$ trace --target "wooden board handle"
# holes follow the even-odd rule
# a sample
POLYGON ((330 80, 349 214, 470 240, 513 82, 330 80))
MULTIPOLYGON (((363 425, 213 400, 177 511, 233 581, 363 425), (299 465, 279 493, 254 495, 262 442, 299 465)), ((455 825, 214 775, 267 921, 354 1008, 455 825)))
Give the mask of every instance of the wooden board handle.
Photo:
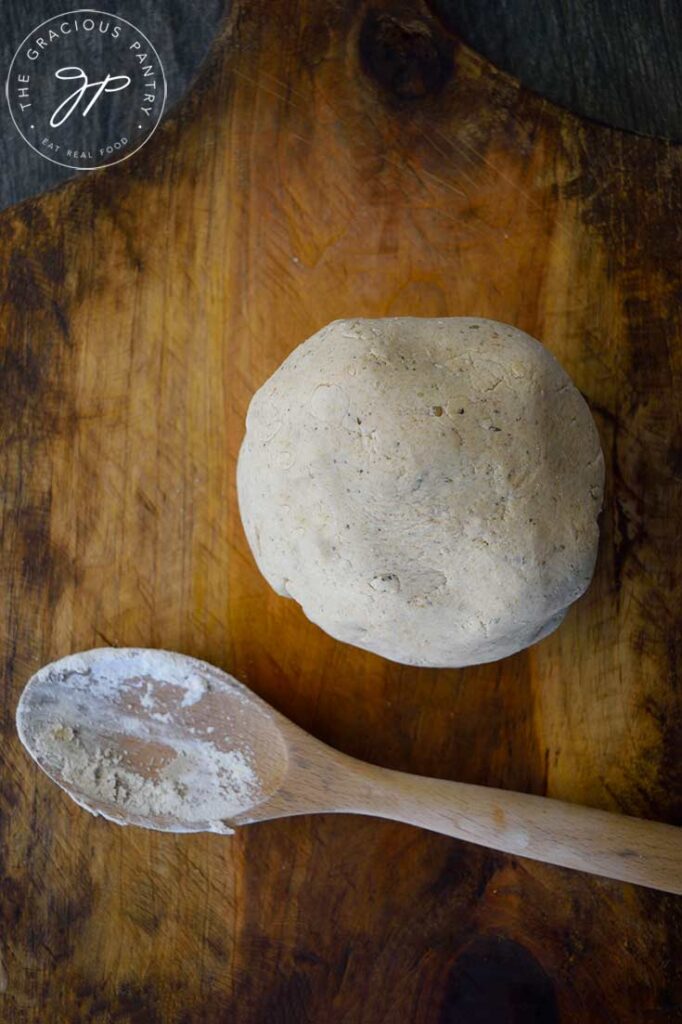
POLYGON ((363 773, 370 784, 369 793, 363 794, 364 812, 412 824, 500 851, 677 894, 682 894, 682 829, 672 826, 566 803, 548 798, 442 780, 435 780, 373 767, 369 773, 363 773))

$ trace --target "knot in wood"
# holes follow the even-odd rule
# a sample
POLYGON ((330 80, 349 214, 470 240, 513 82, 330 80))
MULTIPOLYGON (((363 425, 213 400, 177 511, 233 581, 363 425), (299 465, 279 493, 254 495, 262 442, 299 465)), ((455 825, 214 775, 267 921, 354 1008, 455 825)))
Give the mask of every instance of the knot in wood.
POLYGON ((384 10, 371 7, 366 12, 358 39, 360 62, 364 72, 384 90, 399 100, 414 100, 439 93, 453 73, 452 43, 432 18, 425 13, 416 13, 413 6, 384 10))

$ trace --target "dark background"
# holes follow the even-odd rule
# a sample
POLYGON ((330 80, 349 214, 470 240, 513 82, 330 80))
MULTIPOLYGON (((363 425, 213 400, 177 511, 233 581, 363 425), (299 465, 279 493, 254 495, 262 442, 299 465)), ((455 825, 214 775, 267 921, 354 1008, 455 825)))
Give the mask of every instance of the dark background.
POLYGON ((430 5, 455 32, 497 66, 515 75, 527 86, 566 108, 611 126, 682 141, 682 3, 678 0, 430 0, 430 5))
MULTIPOLYGON (((432 9, 449 29, 497 65, 543 96, 582 115, 619 128, 682 141, 682 4, 677 0, 429 0, 432 9)), ((191 84, 230 5, 230 0, 202 0, 201 5, 187 0, 110 0, 102 6, 132 21, 152 40, 163 62, 168 84, 166 115, 191 84)), ((53 165, 33 152, 16 133, 3 96, 0 113, 0 209, 49 188, 79 172, 53 165)), ((3 83, 14 51, 26 34, 40 22, 69 8, 65 0, 30 0, 20 4, 4 0, 0 49, 3 83)))

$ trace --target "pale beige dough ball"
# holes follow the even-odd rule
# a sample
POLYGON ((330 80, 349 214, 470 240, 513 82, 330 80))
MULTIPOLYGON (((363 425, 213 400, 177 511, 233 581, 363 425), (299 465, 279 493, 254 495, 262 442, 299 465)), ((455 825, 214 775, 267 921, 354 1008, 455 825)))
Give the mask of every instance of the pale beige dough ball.
POLYGON ((461 666, 501 659, 537 641, 559 626, 570 604, 587 589, 595 565, 605 469, 598 434, 586 402, 550 351, 522 331, 490 320, 393 318, 334 321, 297 348, 252 398, 238 466, 239 503, 245 531, 260 570, 276 591, 298 601, 309 618, 334 637, 399 662, 425 666, 461 666))

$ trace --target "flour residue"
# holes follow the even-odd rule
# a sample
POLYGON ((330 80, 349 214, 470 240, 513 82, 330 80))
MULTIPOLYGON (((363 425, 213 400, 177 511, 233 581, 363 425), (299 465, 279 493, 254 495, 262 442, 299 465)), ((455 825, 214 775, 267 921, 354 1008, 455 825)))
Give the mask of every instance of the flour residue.
POLYGON ((107 817, 171 831, 211 830, 230 833, 230 820, 264 798, 251 747, 238 725, 240 707, 246 698, 242 687, 209 665, 167 651, 111 650, 64 658, 36 675, 30 685, 30 714, 20 705, 18 720, 21 737, 39 764, 83 807, 107 817), (231 720, 217 721, 212 705, 202 710, 202 701, 218 692, 223 705, 233 709, 231 720))
POLYGON ((210 689, 208 681, 204 678, 198 675, 194 675, 187 678, 186 683, 186 692, 181 702, 181 707, 188 707, 197 703, 210 689))
POLYGON ((174 742, 172 757, 158 771, 157 778, 150 778, 125 766, 123 755, 114 748, 88 745, 72 727, 60 724, 53 729, 46 729, 34 735, 34 748, 37 756, 55 766, 64 782, 82 795, 81 805, 89 809, 88 800, 112 804, 122 812, 149 819, 158 817, 182 819, 189 814, 192 821, 205 820, 214 831, 231 831, 222 819, 229 819, 255 802, 259 795, 258 779, 242 750, 220 751, 211 743, 174 742))

